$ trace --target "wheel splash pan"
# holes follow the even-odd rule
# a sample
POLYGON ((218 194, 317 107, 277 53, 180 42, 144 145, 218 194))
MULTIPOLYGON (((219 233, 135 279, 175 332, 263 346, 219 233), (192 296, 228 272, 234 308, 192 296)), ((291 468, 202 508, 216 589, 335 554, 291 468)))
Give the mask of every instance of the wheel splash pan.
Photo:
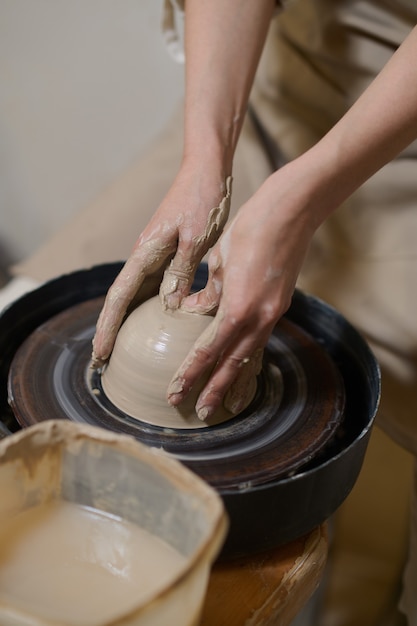
MULTIPOLYGON (((328 354, 342 377, 345 393, 344 417, 332 439, 318 455, 288 475, 257 485, 247 485, 239 490, 218 486, 230 519, 230 529, 222 554, 226 558, 245 555, 281 545, 300 537, 329 518, 345 499, 356 482, 366 450, 380 395, 380 372, 377 362, 363 338, 341 314, 320 300, 296 290, 290 308, 284 317, 308 333, 328 354)), ((28 336, 47 320, 72 306, 104 295, 122 267, 122 263, 113 263, 75 272, 50 281, 12 303, 0 316, 0 413, 2 430, 16 431, 20 427, 8 402, 8 379, 10 367, 16 352, 28 336)), ((199 289, 205 285, 208 270, 202 263, 196 274, 194 288, 199 289)))

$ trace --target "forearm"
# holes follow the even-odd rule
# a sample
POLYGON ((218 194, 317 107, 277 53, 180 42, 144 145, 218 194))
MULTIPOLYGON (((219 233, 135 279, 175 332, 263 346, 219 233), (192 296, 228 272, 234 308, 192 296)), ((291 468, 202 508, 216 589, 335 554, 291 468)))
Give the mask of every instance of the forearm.
POLYGON ((417 138, 417 28, 415 28, 371 85, 345 115, 322 140, 300 159, 302 164, 301 170, 308 172, 308 179, 311 184, 309 192, 317 213, 316 217, 318 222, 322 221, 372 175, 395 157, 413 141, 417 138))
POLYGON ((231 173, 233 155, 241 128, 254 76, 275 4, 274 0, 187 0, 185 15, 185 35, 186 79, 184 157, 194 162, 213 158, 220 163, 226 176, 231 173))

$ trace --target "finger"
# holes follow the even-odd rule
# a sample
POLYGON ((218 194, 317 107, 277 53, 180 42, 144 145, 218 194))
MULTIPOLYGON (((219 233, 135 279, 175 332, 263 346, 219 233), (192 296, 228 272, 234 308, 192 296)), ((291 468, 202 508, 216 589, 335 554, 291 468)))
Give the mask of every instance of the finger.
POLYGON ((133 252, 109 289, 102 309, 99 316, 93 341, 92 367, 99 367, 105 363, 111 354, 117 334, 129 306, 135 299, 147 276, 155 272, 166 263, 167 258, 172 252, 172 246, 166 244, 162 245, 160 240, 150 240, 139 245, 133 252))
POLYGON ((182 301, 188 294, 191 288, 194 278, 195 273, 202 256, 195 259, 184 260, 182 255, 177 253, 164 273, 163 279, 160 288, 160 295, 163 308, 172 310, 179 308, 182 301))
POLYGON ((204 250, 204 253, 208 251, 215 243, 223 231, 229 216, 230 210, 231 199, 232 177, 229 176, 226 180, 225 185, 225 194, 219 204, 219 205, 210 210, 205 229, 201 235, 194 239, 194 241, 196 248, 204 250))
POLYGON ((199 418, 203 420, 209 419, 222 404, 231 414, 235 415, 243 410, 253 398, 256 388, 256 378, 260 371, 262 365, 263 347, 255 347, 252 336, 248 336, 241 339, 226 353, 220 359, 208 383, 201 393, 196 404, 196 411, 199 418))
POLYGON ((243 325, 219 309, 218 313, 211 324, 199 338, 173 378, 168 390, 168 401, 174 405, 180 404, 195 383, 203 377, 207 372, 211 372, 208 382, 198 398, 196 409, 198 416, 204 420, 212 416, 224 401, 228 410, 235 414, 243 409, 251 399, 256 388, 256 376, 259 372, 262 364, 263 348, 266 344, 270 334, 270 324, 261 327, 250 324, 243 325))
POLYGON ((178 243, 177 251, 169 267, 165 273, 161 286, 160 292, 162 303, 165 308, 172 309, 178 308, 183 299, 188 295, 192 284, 195 272, 201 260, 206 253, 215 243, 221 234, 227 221, 230 210, 231 188, 231 176, 226 179, 226 189, 225 194, 220 203, 209 212, 204 230, 199 236, 189 239, 182 234, 178 243))
POLYGON ((206 314, 214 314, 218 308, 222 292, 223 285, 221 259, 217 245, 211 253, 208 266, 209 272, 206 286, 201 290, 186 297, 181 304, 181 308, 186 311, 191 313, 206 314))
MULTIPOLYGON (((268 335, 261 336, 249 327, 245 327, 233 321, 233 317, 227 316, 220 309, 212 323, 198 339, 173 378, 168 390, 168 401, 173 405, 178 405, 186 397, 192 386, 208 372, 212 372, 209 380, 199 397, 196 408, 200 412, 200 416, 205 419, 212 415, 222 402, 225 394, 237 378, 242 365, 249 363, 248 358, 256 351, 265 336, 265 344, 268 335)), ((259 363, 259 358, 253 370, 249 368, 246 376, 250 377, 254 371, 258 371, 259 363)), ((232 395, 232 402, 238 406, 236 395, 232 395)))
POLYGON ((214 315, 218 308, 220 296, 221 293, 213 282, 209 281, 205 288, 192 294, 183 300, 181 304, 181 309, 190 313, 195 313, 205 315, 209 314, 214 315))
POLYGON ((224 348, 219 340, 219 328, 221 324, 222 315, 219 311, 211 323, 199 337, 183 362, 179 367, 168 388, 168 400, 171 405, 178 405, 185 398, 194 383, 208 371, 214 367, 219 356, 224 348))
POLYGON ((196 380, 214 367, 219 357, 237 333, 237 327, 223 310, 218 310, 218 304, 220 300, 222 289, 222 268, 221 257, 217 243, 209 258, 209 274, 206 286, 203 290, 188 297, 184 303, 184 308, 190 312, 206 314, 216 309, 217 313, 211 323, 198 339, 184 361, 179 368, 168 389, 168 401, 174 405, 179 404, 185 397, 196 380))
POLYGON ((262 367, 264 348, 257 348, 251 356, 246 357, 241 360, 235 380, 225 394, 223 402, 223 405, 231 414, 236 415, 245 409, 253 399, 256 391, 257 381, 257 377, 261 371, 262 367))

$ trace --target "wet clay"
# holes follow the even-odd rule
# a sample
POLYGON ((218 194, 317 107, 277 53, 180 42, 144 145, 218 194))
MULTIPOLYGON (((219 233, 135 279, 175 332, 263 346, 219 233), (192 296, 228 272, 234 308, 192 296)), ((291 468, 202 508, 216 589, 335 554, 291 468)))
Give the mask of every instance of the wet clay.
MULTIPOLYGON (((205 228, 201 235, 192 240, 196 250, 207 252, 212 247, 219 237, 225 226, 230 212, 232 177, 228 176, 225 182, 224 196, 218 206, 211 209, 208 216, 205 228)), ((173 309, 178 308, 179 301, 176 297, 172 302, 171 297, 179 288, 181 280, 187 284, 189 277, 182 267, 177 270, 174 259, 165 272, 163 278, 160 288, 160 296, 162 301, 163 307, 173 309), (173 306, 175 301, 177 306, 173 306)), ((191 276, 196 269, 190 266, 191 276)), ((157 249, 161 247, 161 242, 156 242, 157 249)))
POLYGON ((175 408, 167 403, 167 390, 172 378, 197 339, 206 330, 213 320, 210 316, 187 312, 180 309, 174 310, 165 310, 157 296, 146 301, 131 313, 119 331, 111 358, 102 376, 102 385, 105 393, 115 406, 134 418, 159 426, 173 428, 200 428, 222 422, 234 416, 222 406, 211 419, 203 422, 196 416, 195 405, 199 394, 207 380, 209 375, 193 388, 185 400, 175 408))
POLYGON ((130 609, 136 608, 170 583, 186 563, 186 558, 159 538, 135 525, 97 510, 61 500, 55 500, 49 503, 33 507, 1 523, 0 534, 0 606, 11 606, 34 617, 75 626, 93 626, 97 624, 109 623, 119 615, 128 613, 130 609))

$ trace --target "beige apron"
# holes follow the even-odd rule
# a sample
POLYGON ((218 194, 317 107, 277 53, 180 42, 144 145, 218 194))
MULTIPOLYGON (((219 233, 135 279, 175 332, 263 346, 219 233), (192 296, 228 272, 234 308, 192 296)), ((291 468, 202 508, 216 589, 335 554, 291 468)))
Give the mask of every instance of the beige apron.
MULTIPOLYGON (((321 227, 316 236, 299 280, 300 287, 321 297, 339 309, 367 338, 382 367, 382 397, 377 423, 399 443, 417 456, 417 147, 414 143, 401 155, 372 178, 321 227)), ((386 62, 417 21, 417 3, 413 0, 362 2, 351 2, 332 0, 293 0, 273 24, 258 76, 252 100, 262 125, 288 159, 294 158, 321 137, 356 99, 386 62)), ((412 626, 417 625, 417 495, 414 493, 410 555, 401 607, 412 626)))
MULTIPOLYGON (((235 159, 232 212, 251 195, 281 159, 292 159, 314 143, 331 127, 370 82, 417 21, 417 0, 344 1, 338 0, 289 0, 284 11, 273 20, 251 98, 252 117, 246 121, 235 159)), ((339 309, 368 339, 381 364, 384 385, 378 422, 396 441, 417 456, 417 189, 416 146, 412 145, 400 157, 380 171, 323 225, 317 234, 299 280, 300 287, 319 296, 339 309)), ((140 159, 93 204, 83 211, 34 255, 15 268, 15 272, 41 281, 77 268, 127 257, 137 237, 169 187, 180 161, 182 134, 180 111, 145 156, 140 159)), ((417 626, 417 520, 414 514, 412 558, 408 567, 403 607, 412 626, 417 626)), ((181 50, 170 4, 166 2, 165 29, 168 45, 175 55, 181 50)), ((331 626, 361 624, 359 616, 355 621, 333 621, 331 626)))

